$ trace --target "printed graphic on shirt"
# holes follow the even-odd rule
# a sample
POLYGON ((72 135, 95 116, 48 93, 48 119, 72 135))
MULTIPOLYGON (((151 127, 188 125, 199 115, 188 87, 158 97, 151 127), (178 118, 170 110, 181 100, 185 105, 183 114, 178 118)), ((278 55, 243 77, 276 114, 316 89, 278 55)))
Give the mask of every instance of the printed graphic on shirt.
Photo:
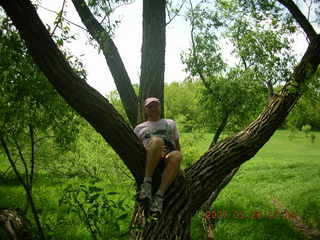
POLYGON ((160 120, 155 122, 151 121, 149 121, 142 123, 137 126, 136 127, 134 131, 143 143, 145 147, 146 146, 151 137, 156 136, 160 137, 167 141, 171 142, 174 147, 174 141, 178 139, 179 135, 174 121, 169 119, 162 119, 160 120))

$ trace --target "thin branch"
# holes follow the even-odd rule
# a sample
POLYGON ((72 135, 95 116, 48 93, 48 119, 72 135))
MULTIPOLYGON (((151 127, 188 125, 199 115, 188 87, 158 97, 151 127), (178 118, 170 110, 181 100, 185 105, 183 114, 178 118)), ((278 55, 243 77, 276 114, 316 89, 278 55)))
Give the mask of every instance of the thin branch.
POLYGON ((198 63, 198 58, 197 54, 195 50, 194 32, 194 17, 195 19, 194 11, 192 3, 192 1, 190 0, 189 1, 191 8, 192 19, 191 20, 191 35, 192 49, 192 53, 195 60, 196 64, 195 64, 197 72, 199 75, 200 79, 201 79, 208 90, 212 91, 210 87, 206 81, 203 75, 203 73, 201 69, 199 68, 198 63))
POLYGON ((45 136, 37 139, 37 141, 36 139, 34 143, 37 144, 44 140, 44 139, 51 138, 55 138, 55 136, 49 136, 51 135, 47 136, 45 136))
POLYGON ((76 194, 73 191, 72 196, 73 194, 73 199, 76 203, 77 204, 81 212, 80 212, 78 210, 78 215, 80 219, 82 219, 81 214, 81 213, 82 212, 84 219, 85 222, 88 227, 91 234, 92 239, 96 240, 98 239, 96 235, 97 235, 96 231, 93 228, 91 223, 90 218, 89 218, 87 213, 83 206, 78 199, 76 194))
POLYGON ((63 13, 65 5, 66 0, 63 0, 63 2, 61 10, 58 14, 59 17, 55 26, 51 34, 50 33, 51 38, 54 34, 58 26, 61 22, 63 19, 63 13))
POLYGON ((308 6, 308 10, 307 19, 310 20, 310 16, 312 4, 313 3, 312 0, 311 0, 309 5, 308 6))
POLYGON ((178 10, 174 15, 173 17, 170 17, 169 11, 170 12, 168 8, 166 7, 167 8, 169 20, 166 24, 166 26, 170 24, 174 19, 176 17, 177 17, 186 1, 187 0, 183 0, 181 4, 178 9, 178 10))
MULTIPOLYGON (((78 24, 75 23, 71 21, 66 18, 63 17, 64 20, 69 23, 87 32, 90 32, 85 28, 83 27, 78 24)), ((54 13, 58 15, 59 13, 55 11, 49 9, 40 5, 39 6, 39 7, 49 12, 54 13)))
POLYGON ((9 161, 11 166, 14 171, 20 182, 26 190, 27 188, 28 190, 28 188, 25 181, 24 181, 22 176, 18 170, 16 166, 15 162, 12 157, 10 153, 9 149, 4 138, 1 137, 0 139, 1 143, 2 146, 5 151, 7 157, 9 161))
MULTIPOLYGON (((110 14, 106 14, 105 18, 106 17, 108 21, 108 23, 109 29, 113 28, 111 27, 111 23, 110 14)), ((109 11, 112 11, 112 7, 110 1, 107 1, 109 9, 111 10, 109 11)))
POLYGON ((29 179, 28 175, 29 171, 27 166, 27 162, 26 162, 24 157, 20 146, 17 140, 15 139, 17 138, 13 138, 15 145, 18 151, 20 157, 25 169, 25 176, 26 184, 29 188, 29 179))
MULTIPOLYGON (((195 49, 194 31, 194 21, 195 17, 194 10, 192 3, 192 0, 189 0, 189 1, 191 8, 191 13, 192 17, 191 22, 191 33, 192 51, 193 57, 195 60, 195 67, 198 74, 201 80, 208 91, 214 96, 214 92, 212 88, 211 88, 209 84, 206 80, 203 74, 203 71, 200 69, 198 61, 198 57, 197 53, 195 49)), ((222 102, 222 99, 218 96, 217 95, 217 100, 221 102, 222 102)))
POLYGON ((317 38, 317 34, 313 27, 306 17, 305 16, 300 10, 295 3, 291 0, 278 0, 279 4, 280 3, 287 8, 294 18, 299 24, 307 35, 308 39, 311 41, 315 40, 317 38))
POLYGON ((202 209, 205 211, 209 210, 210 206, 211 206, 218 196, 219 194, 226 185, 231 181, 234 176, 238 171, 241 168, 239 167, 235 168, 223 179, 223 180, 215 190, 216 191, 213 191, 207 201, 203 204, 202 209))
POLYGON ((102 20, 98 23, 101 25, 102 25, 105 20, 108 16, 108 14, 106 13, 102 20))
MULTIPOLYGON (((11 168, 10 166, 9 168, 8 168, 4 171, 0 173, 0 176, 1 174, 4 178, 5 176, 9 171, 11 168)), ((16 163, 17 160, 16 159, 14 163, 16 163)))
POLYGON ((29 183, 30 191, 32 191, 32 187, 34 176, 35 157, 35 145, 34 134, 34 130, 32 125, 29 125, 29 132, 31 148, 31 157, 30 155, 31 163, 31 169, 29 183))
POLYGON ((43 231, 37 211, 34 204, 31 192, 30 193, 29 189, 18 170, 16 165, 12 158, 8 147, 3 137, 0 138, 1 145, 2 145, 4 149, 8 159, 14 171, 20 182, 24 188, 28 197, 28 199, 32 209, 32 213, 33 213, 40 236, 41 240, 45 240, 45 236, 43 231))

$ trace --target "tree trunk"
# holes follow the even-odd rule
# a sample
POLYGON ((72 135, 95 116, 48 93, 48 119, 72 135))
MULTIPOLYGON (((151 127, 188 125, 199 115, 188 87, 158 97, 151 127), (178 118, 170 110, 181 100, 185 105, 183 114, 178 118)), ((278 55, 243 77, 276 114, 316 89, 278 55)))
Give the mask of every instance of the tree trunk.
POLYGON ((166 4, 166 0, 156 0, 152 1, 148 0, 143 0, 143 36, 142 49, 141 68, 140 89, 139 93, 140 103, 138 121, 139 122, 145 121, 144 108, 144 100, 149 97, 156 97, 160 99, 162 108, 162 118, 164 111, 164 96, 163 92, 164 86, 165 54, 166 32, 166 14, 165 10, 166 4))
POLYGON ((102 50, 109 68, 112 75, 128 118, 132 126, 135 126, 137 122, 138 108, 138 100, 125 67, 123 63, 120 55, 113 41, 108 33, 95 18, 92 14, 85 1, 79 0, 72 0, 73 3, 83 23, 86 27, 91 35, 97 42, 102 50))
MULTIPOLYGON (((254 156, 269 139, 284 120, 302 93, 301 88, 314 74, 320 62, 320 38, 318 34, 311 42, 301 62, 296 68, 290 82, 288 82, 279 95, 273 97, 259 117, 241 132, 219 142, 210 149, 195 163, 185 170, 185 177, 179 176, 170 187, 166 193, 164 201, 164 210, 158 221, 148 224, 143 231, 144 239, 190 239, 190 226, 191 218, 210 196, 220 185, 231 171, 254 156)), ((96 129, 120 156, 130 170, 139 186, 144 175, 145 154, 144 149, 130 128, 107 100, 91 87, 87 85, 85 81, 75 74, 51 38, 48 32, 40 20, 29 0, 0 0, 1 4, 19 31, 36 63, 37 63, 48 79, 69 104, 96 129)), ((155 1, 144 1, 153 5, 155 1)))

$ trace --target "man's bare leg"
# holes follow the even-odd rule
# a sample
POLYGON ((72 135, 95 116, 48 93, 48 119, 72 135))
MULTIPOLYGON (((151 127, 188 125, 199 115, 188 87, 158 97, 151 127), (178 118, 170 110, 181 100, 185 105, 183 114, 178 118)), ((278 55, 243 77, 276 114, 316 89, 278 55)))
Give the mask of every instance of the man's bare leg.
POLYGON ((162 212, 163 204, 163 197, 168 188, 174 180, 180 171, 181 154, 178 150, 173 152, 169 153, 166 159, 165 160, 165 166, 166 164, 164 171, 162 175, 161 183, 159 189, 153 197, 153 200, 150 208, 152 212, 156 212, 160 213, 162 212))
POLYGON ((144 200, 147 199, 151 200, 152 196, 152 176, 163 154, 164 147, 164 143, 162 139, 158 137, 152 137, 147 147, 146 146, 147 155, 145 171, 145 175, 141 189, 139 195, 140 200, 144 200))
POLYGON ((164 148, 164 141, 159 137, 152 137, 152 138, 147 148, 147 158, 145 172, 145 177, 149 178, 150 176, 151 178, 162 156, 164 148))
POLYGON ((180 170, 180 164, 182 157, 181 158, 181 154, 179 151, 176 151, 169 153, 165 161, 166 163, 166 165, 164 171, 162 175, 161 183, 159 189, 163 195, 167 190, 168 188, 175 179, 178 174, 180 170))

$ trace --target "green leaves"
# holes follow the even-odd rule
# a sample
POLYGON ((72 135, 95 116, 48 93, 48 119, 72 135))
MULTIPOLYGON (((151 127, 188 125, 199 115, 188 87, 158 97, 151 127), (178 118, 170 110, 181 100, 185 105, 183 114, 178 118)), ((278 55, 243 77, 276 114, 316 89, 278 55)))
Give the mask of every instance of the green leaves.
POLYGON ((275 1, 270 0, 248 1, 239 0, 235 1, 223 0, 205 1, 195 6, 190 5, 190 10, 187 18, 191 24, 192 48, 182 56, 182 60, 186 65, 186 69, 194 79, 201 79, 205 87, 202 92, 201 103, 206 107, 205 111, 209 120, 213 121, 216 128, 223 119, 229 119, 228 128, 238 129, 247 124, 267 100, 266 92, 270 98, 273 93, 273 88, 288 81, 292 73, 292 69, 296 62, 291 46, 293 39, 292 35, 296 30, 292 17, 288 15, 284 8, 275 1), (221 46, 226 46, 226 43, 231 43, 233 64, 227 64, 231 61, 226 59, 226 54, 222 54, 226 50, 221 46))
POLYGON ((45 77, 34 63, 18 33, 12 26, 9 20, 5 18, 0 18, 0 25, 3 30, 0 39, 0 106, 0 129, 6 136, 19 138, 25 132, 25 129, 30 125, 34 126, 38 138, 42 135, 54 135, 60 146, 66 149, 74 140, 78 132, 76 129, 79 122, 79 118, 75 113, 64 101, 53 88, 45 77))
POLYGON ((129 216, 128 212, 128 206, 124 203, 124 199, 114 199, 114 196, 118 194, 117 192, 109 192, 105 193, 102 188, 98 187, 95 183, 91 184, 70 184, 64 189, 62 198, 59 201, 59 205, 66 208, 69 211, 77 215, 90 233, 97 239, 105 239, 106 235, 110 239, 127 239, 127 232, 122 230, 122 225, 127 221, 129 216))
POLYGON ((198 75, 200 68, 203 75, 207 76, 211 76, 219 73, 225 70, 226 65, 223 61, 221 53, 220 43, 219 41, 221 37, 221 27, 224 25, 221 21, 221 17, 219 13, 208 8, 206 4, 198 4, 196 7, 190 6, 190 10, 187 19, 191 25, 191 30, 192 48, 187 52, 182 55, 182 62, 186 65, 192 76, 198 75))
POLYGON ((124 5, 134 2, 134 0, 89 0, 88 3, 89 8, 91 9, 97 20, 98 20, 111 36, 113 35, 116 29, 117 28, 121 21, 117 18, 113 17, 112 15, 116 9, 124 5))

